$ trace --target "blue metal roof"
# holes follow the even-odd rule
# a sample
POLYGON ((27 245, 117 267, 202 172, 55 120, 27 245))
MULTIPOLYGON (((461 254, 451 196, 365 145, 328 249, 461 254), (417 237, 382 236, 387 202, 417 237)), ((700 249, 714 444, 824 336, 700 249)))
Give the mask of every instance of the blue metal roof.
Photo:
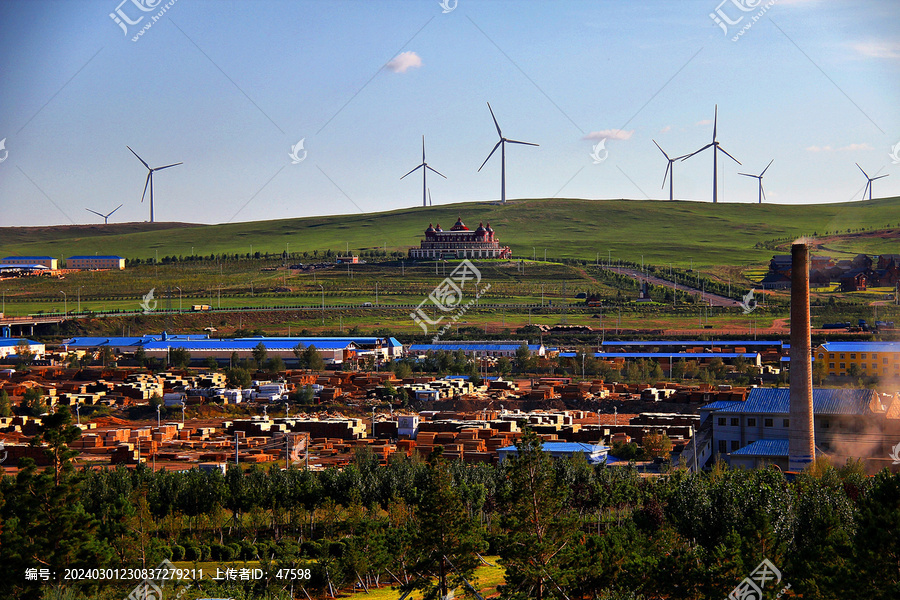
MULTIPOLYGON (((434 351, 454 351, 459 350, 485 352, 513 352, 520 348, 522 344, 476 344, 454 343, 439 343, 437 344, 411 344, 409 347, 410 351, 417 351, 421 352, 434 351)), ((540 351, 541 345, 528 345, 528 349, 532 352, 540 351)))
MULTIPOLYGON (((869 407, 874 395, 874 391, 865 389, 813 389, 813 409, 815 415, 861 415, 870 413, 869 407)), ((715 402, 704 406, 699 410, 715 410, 719 412, 751 414, 769 413, 782 414, 789 414, 789 404, 790 392, 789 388, 752 388, 746 401, 726 402, 715 402)))
POLYGON ((600 345, 607 346, 620 346, 624 347, 629 346, 696 346, 705 347, 740 346, 772 346, 783 347, 784 342, 777 340, 759 340, 713 341, 691 340, 680 341, 666 340, 652 340, 648 341, 634 340, 627 341, 603 341, 600 345))
MULTIPOLYGON (((77 347, 85 347, 89 348, 106 346, 117 347, 142 346, 152 342, 162 340, 163 334, 156 334, 154 335, 116 337, 80 337, 64 340, 63 345, 77 347)), ((204 340, 208 339, 208 335, 175 335, 167 334, 168 341, 187 341, 204 340)))
POLYGON ((24 341, 30 346, 35 345, 41 345, 37 342, 33 341, 23 338, 0 338, 0 346, 5 347, 17 346, 20 343, 24 341))
POLYGON ((821 345, 827 352, 864 352, 887 353, 900 353, 900 342, 867 342, 861 341, 859 342, 827 342, 821 345))
POLYGON ((199 351, 229 351, 252 350, 262 343, 267 350, 291 350, 298 346, 304 347, 313 346, 318 350, 332 350, 345 349, 354 345, 352 341, 315 340, 315 342, 303 343, 288 339, 283 340, 273 339, 214 339, 192 340, 181 340, 169 338, 165 341, 159 340, 146 343, 143 347, 149 350, 157 350, 169 348, 176 348, 199 351))
POLYGON ((403 346, 400 342, 394 338, 384 338, 368 336, 304 337, 274 337, 257 336, 253 337, 239 338, 243 340, 266 341, 292 341, 295 345, 298 343, 319 345, 319 343, 328 342, 342 342, 347 343, 352 342, 362 346, 373 346, 386 341, 386 347, 392 347, 403 346))
POLYGON ((123 259, 123 257, 115 255, 76 255, 74 256, 70 256, 67 260, 76 259, 112 259, 116 260, 123 259))
POLYGON ((789 439, 767 439, 756 441, 730 453, 731 456, 756 456, 787 457, 789 454, 789 439))
MULTIPOLYGON (((602 353, 594 353, 594 357, 599 358, 668 358, 681 359, 712 358, 716 357, 723 358, 734 358, 741 357, 755 360, 758 355, 757 353, 730 353, 726 352, 704 353, 686 353, 674 352, 670 353, 662 352, 604 352, 602 353)), ((574 352, 559 353, 559 356, 564 358, 577 356, 574 352)))

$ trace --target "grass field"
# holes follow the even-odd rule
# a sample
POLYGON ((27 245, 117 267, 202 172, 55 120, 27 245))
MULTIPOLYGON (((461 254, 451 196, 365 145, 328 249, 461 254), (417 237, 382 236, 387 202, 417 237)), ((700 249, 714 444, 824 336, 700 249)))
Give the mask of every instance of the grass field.
MULTIPOLYGON (((695 266, 764 264, 774 253, 760 244, 764 241, 859 229, 880 229, 900 224, 900 197, 867 201, 816 205, 718 204, 678 201, 547 199, 520 200, 501 205, 494 203, 468 203, 367 214, 303 218, 216 225, 192 225, 173 223, 140 223, 30 228, 0 228, 0 254, 5 255, 48 255, 60 257, 86 253, 117 254, 130 258, 152 258, 156 256, 227 253, 270 252, 279 254, 287 248, 293 255, 331 250, 339 253, 378 249, 400 252, 417 245, 429 221, 449 228, 459 215, 473 229, 480 221, 492 223, 501 242, 511 246, 515 257, 547 257, 591 260, 610 258, 663 265, 671 263, 684 267, 692 260, 695 266)), ((862 238, 857 242, 848 242, 840 251, 856 251, 867 242, 862 238)), ((879 252, 889 244, 870 239, 879 252)))

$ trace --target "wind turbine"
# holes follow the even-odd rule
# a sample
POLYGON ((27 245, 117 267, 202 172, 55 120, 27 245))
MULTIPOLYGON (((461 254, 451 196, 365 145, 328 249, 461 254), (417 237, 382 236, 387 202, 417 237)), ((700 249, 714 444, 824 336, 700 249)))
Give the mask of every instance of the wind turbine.
POLYGON ((432 197, 431 198, 430 188, 428 188, 428 206, 433 206, 432 197))
POLYGON ((868 191, 869 195, 869 200, 872 200, 872 182, 875 180, 886 177, 890 174, 887 174, 875 177, 869 177, 865 171, 856 163, 856 165, 864 175, 867 179, 867 184, 864 190, 863 195, 863 199, 865 199, 866 191, 868 191))
POLYGON ((103 214, 94 210, 86 208, 84 209, 105 219, 105 225, 108 224, 108 218, 116 211, 124 205, 121 204, 108 214, 103 214))
POLYGON ((148 186, 150 190, 150 222, 154 223, 153 183, 152 176, 154 172, 175 166, 184 164, 181 162, 154 168, 149 167, 148 163, 146 162, 128 146, 126 146, 148 170, 148 175, 146 180, 141 202, 143 202, 147 192, 148 186))
POLYGON ((712 142, 698 150, 686 156, 681 160, 685 160, 711 147, 713 148, 713 203, 717 203, 717 158, 719 150, 740 165, 741 163, 735 158, 722 148, 716 138, 717 133, 717 104, 715 110, 713 136, 712 142))
POLYGON ((759 186, 759 196, 758 203, 761 204, 764 197, 765 199, 765 195, 762 183, 763 176, 766 171, 771 165, 774 161, 774 158, 770 162, 759 175, 756 175, 744 173, 738 173, 741 175, 756 178, 758 179, 759 186))
POLYGON ((506 204, 505 165, 505 144, 508 143, 535 146, 540 146, 537 144, 509 139, 504 137, 490 105, 488 101, 488 106, 492 116, 498 135, 500 139, 494 147, 491 152, 479 168, 478 173, 491 157, 499 146, 501 149, 501 200, 502 204, 506 204))
POLYGON ((426 182, 427 171, 430 170, 434 172, 442 177, 447 178, 445 176, 428 165, 425 159, 425 145, 424 134, 422 137, 422 163, 400 178, 401 180, 420 168, 423 168, 423 208, 428 206, 426 195, 428 190, 426 182))
POLYGON ((670 201, 673 201, 673 182, 674 172, 673 163, 678 160, 686 158, 688 156, 686 155, 679 156, 671 159, 654 140, 652 140, 657 147, 663 154, 667 158, 668 162, 666 171, 664 175, 664 179, 661 188, 664 187, 667 177, 669 178, 670 188, 670 201))

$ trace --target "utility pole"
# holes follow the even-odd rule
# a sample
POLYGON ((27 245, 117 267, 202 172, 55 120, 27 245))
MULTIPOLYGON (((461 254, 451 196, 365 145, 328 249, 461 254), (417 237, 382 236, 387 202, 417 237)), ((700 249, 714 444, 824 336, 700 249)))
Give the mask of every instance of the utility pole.
POLYGON ((238 433, 236 430, 235 435, 235 439, 234 443, 235 447, 235 464, 237 465, 239 464, 239 460, 238 439, 238 433))

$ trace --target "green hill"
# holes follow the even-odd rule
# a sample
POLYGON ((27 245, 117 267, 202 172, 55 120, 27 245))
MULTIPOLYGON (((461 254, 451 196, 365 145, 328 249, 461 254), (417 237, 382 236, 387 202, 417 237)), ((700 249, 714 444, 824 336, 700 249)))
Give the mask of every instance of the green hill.
POLYGON ((513 201, 504 206, 497 203, 464 203, 445 206, 421 207, 378 213, 301 218, 216 225, 169 223, 145 223, 27 228, 0 228, 0 252, 2 256, 39 254, 66 257, 73 254, 116 254, 131 258, 178 255, 251 252, 281 252, 288 246, 291 253, 333 250, 342 254, 349 244, 351 252, 366 249, 404 250, 417 245, 430 221, 449 229, 459 215, 470 228, 490 221, 503 245, 511 245, 514 257, 542 259, 545 248, 549 257, 595 260, 599 253, 602 262, 607 256, 641 262, 686 265, 693 259, 695 266, 760 264, 773 254, 761 242, 807 235, 900 227, 900 197, 837 204, 799 205, 716 204, 680 201, 535 199, 513 201))

